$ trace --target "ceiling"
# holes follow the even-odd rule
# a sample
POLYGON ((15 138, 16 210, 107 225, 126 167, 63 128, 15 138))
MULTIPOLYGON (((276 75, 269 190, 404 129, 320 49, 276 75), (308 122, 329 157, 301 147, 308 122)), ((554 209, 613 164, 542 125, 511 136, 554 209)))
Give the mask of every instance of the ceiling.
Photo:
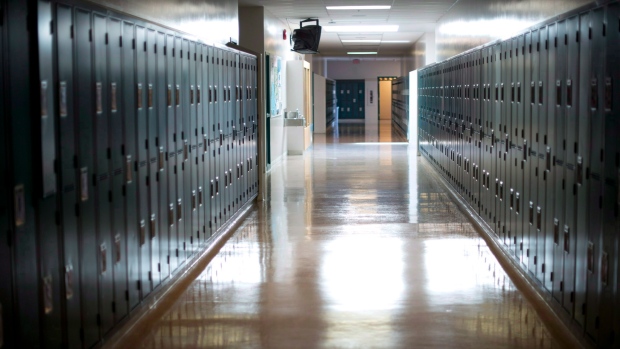
MULTIPOLYGON (((434 31, 437 21, 459 0, 342 0, 338 1, 330 0, 239 0, 239 6, 262 6, 273 15, 288 24, 289 28, 284 28, 290 33, 299 26, 300 21, 309 18, 318 18, 323 29, 319 49, 320 53, 324 56, 346 56, 349 51, 377 51, 379 56, 399 56, 409 51, 414 43, 426 32, 434 31), (335 33, 327 32, 325 28, 332 25, 399 25, 398 32, 376 33, 335 33), (391 10, 327 10, 325 6, 351 6, 354 5, 391 5, 391 10), (381 40, 381 42, 359 43, 343 43, 342 40, 381 40), (403 43, 388 43, 384 41, 407 41, 403 43)), ((357 57, 372 57, 367 55, 357 57)))

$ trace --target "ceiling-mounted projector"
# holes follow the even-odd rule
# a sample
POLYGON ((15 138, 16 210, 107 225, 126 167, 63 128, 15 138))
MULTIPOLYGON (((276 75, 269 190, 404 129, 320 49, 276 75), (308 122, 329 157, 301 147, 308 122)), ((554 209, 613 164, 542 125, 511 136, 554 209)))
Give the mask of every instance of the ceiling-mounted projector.
POLYGON ((319 19, 307 19, 300 22, 300 28, 294 30, 291 36, 291 40, 293 43, 293 47, 292 51, 303 54, 314 54, 318 53, 318 49, 321 33, 321 26, 319 26, 319 19), (315 25, 308 25, 304 26, 302 25, 307 22, 315 22, 315 25))

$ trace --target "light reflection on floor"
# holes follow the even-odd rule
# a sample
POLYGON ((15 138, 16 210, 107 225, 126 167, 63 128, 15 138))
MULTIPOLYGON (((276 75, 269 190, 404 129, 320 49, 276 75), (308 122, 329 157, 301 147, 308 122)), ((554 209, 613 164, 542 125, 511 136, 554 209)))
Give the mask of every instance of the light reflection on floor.
POLYGON ((152 325, 152 331, 138 343, 125 343, 127 347, 158 348, 542 348, 558 348, 535 312, 508 278, 483 241, 449 198, 424 159, 412 156, 407 144, 356 145, 366 134, 318 137, 312 151, 302 156, 292 156, 272 170, 269 201, 258 204, 236 233, 165 317, 152 325))

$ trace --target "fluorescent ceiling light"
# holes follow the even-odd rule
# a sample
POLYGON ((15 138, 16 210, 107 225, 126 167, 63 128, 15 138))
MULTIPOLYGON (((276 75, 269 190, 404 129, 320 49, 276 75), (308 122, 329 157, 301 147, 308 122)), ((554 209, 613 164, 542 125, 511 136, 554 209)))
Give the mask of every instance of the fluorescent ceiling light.
POLYGON ((376 52, 347 52, 348 55, 375 55, 378 53, 376 52))
POLYGON ((377 39, 378 40, 341 40, 342 43, 379 43, 382 41, 377 39))
POLYGON ((328 10, 387 10, 391 9, 391 6, 378 6, 372 5, 374 6, 326 6, 327 11, 328 10))
POLYGON ((400 26, 396 25, 380 25, 376 26, 368 25, 365 26, 361 25, 351 25, 349 26, 323 26, 323 29, 327 32, 338 32, 343 33, 347 32, 352 33, 377 32, 397 32, 400 26))

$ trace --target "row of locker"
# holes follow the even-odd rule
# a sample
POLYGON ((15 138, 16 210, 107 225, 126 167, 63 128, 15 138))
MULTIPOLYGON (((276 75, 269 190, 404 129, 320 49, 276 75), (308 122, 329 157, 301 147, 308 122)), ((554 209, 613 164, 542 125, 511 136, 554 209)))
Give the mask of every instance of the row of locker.
POLYGON ((392 123, 392 128, 398 133, 408 139, 409 123, 408 117, 409 113, 409 96, 405 92, 409 90, 409 77, 400 77, 400 78, 393 80, 391 89, 392 93, 391 104, 392 102, 392 113, 391 117, 392 123))
POLYGON ((420 149, 485 221, 524 270, 537 279, 572 318, 584 328, 584 333, 601 347, 617 347, 620 342, 615 336, 620 332, 620 296, 617 292, 620 271, 618 262, 620 187, 620 96, 617 85, 620 80, 620 5, 614 1, 606 6, 566 15, 560 20, 543 24, 507 40, 486 45, 421 70, 419 78, 420 149))
POLYGON ((1 179, 1 226, 9 232, 1 247, 0 316, 0 347, 59 347, 82 348, 95 346, 147 296, 203 250, 243 206, 255 199, 258 190, 257 117, 257 57, 228 48, 198 42, 189 36, 81 1, 38 1, 31 7, 18 1, 3 0, 2 40, 0 54, 3 87, 8 86, 12 93, 3 95, 1 128, 2 167, 14 170, 1 179), (22 31, 11 32, 30 17, 22 31), (30 76, 13 74, 21 69, 30 76), (13 99, 19 94, 26 96, 18 101, 13 99), (26 85, 14 79, 26 79, 26 85))

